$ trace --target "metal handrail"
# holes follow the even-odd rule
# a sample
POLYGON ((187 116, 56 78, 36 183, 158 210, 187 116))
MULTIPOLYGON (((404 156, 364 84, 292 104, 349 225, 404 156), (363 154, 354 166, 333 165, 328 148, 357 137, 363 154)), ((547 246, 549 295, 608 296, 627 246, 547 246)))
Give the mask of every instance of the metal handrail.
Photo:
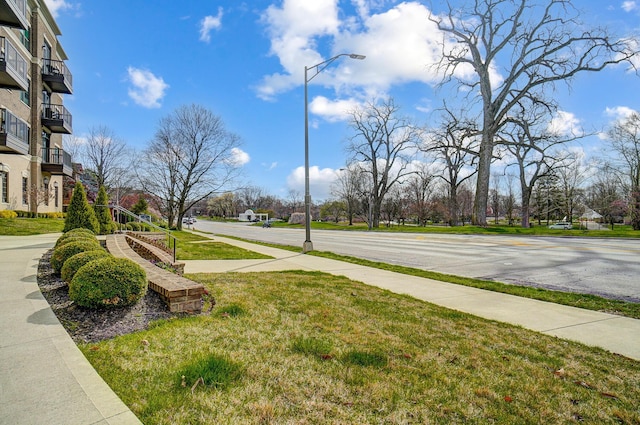
MULTIPOLYGON (((147 224, 156 229, 166 234, 167 238, 167 244, 169 248, 172 248, 173 254, 173 262, 176 263, 176 245, 177 241, 176 237, 172 235, 170 231, 166 229, 156 225, 134 213, 121 206, 117 205, 108 205, 105 207, 109 207, 119 212, 118 213, 122 212, 138 220, 138 222, 142 222, 147 224), (173 247, 172 246, 171 241, 173 241, 173 247)), ((122 231, 121 227, 122 223, 118 219, 118 223, 120 226, 120 231, 122 231)), ((97 205, 100 206, 105 206, 103 205, 97 205)))

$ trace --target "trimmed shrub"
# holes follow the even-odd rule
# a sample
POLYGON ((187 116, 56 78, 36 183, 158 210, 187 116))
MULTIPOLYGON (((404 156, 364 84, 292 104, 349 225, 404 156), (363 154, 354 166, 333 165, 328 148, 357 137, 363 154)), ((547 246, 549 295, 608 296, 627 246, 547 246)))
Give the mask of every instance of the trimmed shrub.
POLYGON ((101 185, 95 202, 93 208, 99 224, 99 231, 100 235, 113 233, 112 219, 108 205, 108 196, 104 185, 101 185))
POLYGON ((95 250, 101 248, 100 243, 95 239, 86 239, 82 240, 74 241, 55 248, 51 257, 51 265, 55 273, 60 273, 65 261, 72 256, 81 252, 95 250))
POLYGON ((19 217, 18 216, 18 215, 15 211, 11 210, 4 210, 0 211, 0 218, 10 219, 19 217))
POLYGON ((75 228, 70 230, 63 234, 63 236, 79 234, 85 234, 93 236, 97 235, 91 230, 86 228, 75 228))
POLYGON ((86 228, 91 230, 95 233, 99 233, 100 227, 93 208, 89 205, 83 185, 78 181, 75 186, 73 193, 67 212, 65 223, 64 232, 77 228, 86 228))
POLYGON ((79 268, 69 285, 69 297, 78 305, 89 308, 113 308, 133 305, 146 294, 147 284, 146 273, 138 264, 131 260, 124 258, 117 258, 110 256, 89 262, 79 268))
POLYGON ((61 269, 61 278, 68 283, 72 280, 79 268, 91 261, 111 256, 112 255, 103 249, 95 249, 97 250, 86 251, 73 255, 67 259, 61 269))
POLYGON ((100 242, 93 236, 86 235, 82 235, 78 234, 79 235, 71 235, 73 236, 58 239, 58 240, 55 245, 55 249, 72 242, 85 241, 92 241, 97 242, 97 245, 100 246, 100 242))

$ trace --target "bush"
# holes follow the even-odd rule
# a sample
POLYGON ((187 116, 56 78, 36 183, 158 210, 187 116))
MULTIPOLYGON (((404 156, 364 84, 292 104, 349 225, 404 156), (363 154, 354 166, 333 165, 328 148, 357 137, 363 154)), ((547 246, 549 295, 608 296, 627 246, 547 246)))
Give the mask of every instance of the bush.
POLYGON ((110 256, 112 255, 103 249, 95 249, 97 250, 86 251, 73 255, 67 259, 61 269, 61 276, 63 280, 70 283, 79 268, 91 261, 92 261, 110 256))
POLYGON ((101 185, 96 200, 93 207, 97 220, 99 224, 99 234, 108 234, 113 233, 112 228, 112 219, 108 205, 109 202, 107 193, 104 185, 101 185))
POLYGON ((79 268, 69 285, 69 298, 79 305, 90 308, 109 308, 122 307, 134 304, 143 297, 146 292, 147 286, 146 272, 137 263, 125 258, 116 258, 111 256, 89 262, 79 268))
POLYGON ((78 181, 75 186, 71 200, 67 212, 65 220, 64 232, 77 228, 86 228, 91 230, 95 233, 99 233, 100 226, 93 209, 89 204, 86 195, 83 185, 78 181))
POLYGON ((67 232, 62 235, 56 242, 56 247, 62 245, 64 241, 65 241, 71 238, 82 238, 95 239, 95 234, 91 231, 87 229, 83 228, 78 228, 67 232))
POLYGON ((94 240, 88 239, 75 241, 65 244, 54 249, 51 259, 51 265, 55 273, 60 273, 65 261, 72 256, 81 252, 93 250, 101 248, 99 243, 95 238, 94 240))
POLYGON ((55 245, 56 249, 71 242, 86 241, 86 240, 90 241, 94 241, 98 243, 98 247, 100 245, 99 241, 93 236, 82 234, 78 234, 65 237, 60 237, 57 241, 55 245))
POLYGON ((18 216, 18 215, 15 211, 11 210, 4 210, 0 211, 0 218, 10 219, 19 217, 18 216))

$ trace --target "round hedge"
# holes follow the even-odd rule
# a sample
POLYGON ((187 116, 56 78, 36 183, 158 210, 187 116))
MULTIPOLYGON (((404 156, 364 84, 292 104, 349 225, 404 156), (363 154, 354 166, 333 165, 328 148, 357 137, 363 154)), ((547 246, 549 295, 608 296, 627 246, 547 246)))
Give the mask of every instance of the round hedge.
POLYGON ((76 273, 69 285, 69 298, 79 305, 90 308, 109 308, 122 307, 134 304, 146 294, 147 284, 146 273, 138 264, 131 260, 124 258, 116 258, 111 256, 92 261, 82 266, 76 273))
POLYGON ((67 237, 64 237, 64 236, 60 238, 56 241, 55 248, 57 248, 66 244, 70 242, 75 242, 84 240, 88 240, 97 241, 97 237, 84 234, 74 234, 76 235, 71 235, 67 237))
POLYGON ((64 281, 70 282, 80 267, 91 261, 92 261, 112 255, 103 249, 95 249, 97 250, 86 251, 73 255, 67 259, 61 269, 61 276, 64 281))
POLYGON ((84 239, 70 242, 55 248, 52 254, 50 263, 55 273, 59 273, 66 260, 72 256, 81 252, 99 249, 101 246, 97 239, 84 239))

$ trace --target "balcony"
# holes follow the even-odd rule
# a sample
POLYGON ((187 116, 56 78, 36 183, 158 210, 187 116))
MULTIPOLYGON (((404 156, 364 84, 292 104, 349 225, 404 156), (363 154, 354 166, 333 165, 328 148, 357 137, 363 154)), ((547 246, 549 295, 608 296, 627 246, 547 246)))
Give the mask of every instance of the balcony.
POLYGON ((27 0, 0 0, 0 25, 12 27, 24 30, 29 29, 29 23, 27 17, 27 0))
POLYGON ((47 172, 56 175, 61 175, 72 176, 73 172, 71 157, 71 155, 59 148, 55 147, 53 148, 42 148, 42 161, 41 168, 43 172, 47 172))
POLYGON ((27 79, 28 66, 27 61, 19 54, 17 49, 13 46, 9 40, 4 37, 0 37, 0 88, 15 89, 24 91, 28 91, 29 87, 28 77, 27 79))
POLYGON ((11 153, 25 155, 29 154, 29 128, 26 122, 15 116, 7 109, 1 109, 0 140, 0 153, 11 153))
POLYGON ((59 93, 72 94, 72 76, 70 72, 63 61, 48 59, 43 59, 42 74, 43 82, 49 86, 53 92, 59 93))
POLYGON ((41 119, 42 125, 48 128, 52 133, 57 133, 72 134, 72 116, 63 105, 53 104, 42 104, 42 114, 41 119))

